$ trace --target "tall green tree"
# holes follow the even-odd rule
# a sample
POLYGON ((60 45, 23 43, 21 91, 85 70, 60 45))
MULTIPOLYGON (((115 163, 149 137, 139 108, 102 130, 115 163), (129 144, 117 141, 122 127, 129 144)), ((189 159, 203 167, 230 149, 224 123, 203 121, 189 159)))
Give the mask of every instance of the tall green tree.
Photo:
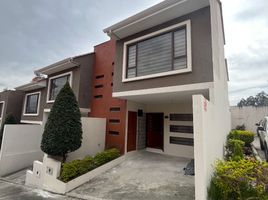
POLYGON ((243 98, 238 102, 237 106, 241 107, 246 106, 254 106, 258 107, 263 106, 268 106, 268 94, 267 94, 263 91, 259 93, 255 96, 249 96, 249 97, 245 99, 243 98))
POLYGON ((67 82, 61 90, 57 96, 45 126, 44 132, 42 137, 41 146, 42 151, 49 155, 56 156, 60 156, 63 158, 63 162, 66 162, 67 154, 76 150, 81 147, 82 139, 82 133, 81 114, 79 108, 78 103, 74 94, 68 82, 67 82))
POLYGON ((4 130, 4 126, 7 124, 17 124, 17 121, 15 117, 10 113, 11 114, 9 114, 5 117, 4 121, 0 130, 0 146, 1 148, 3 134, 4 130))

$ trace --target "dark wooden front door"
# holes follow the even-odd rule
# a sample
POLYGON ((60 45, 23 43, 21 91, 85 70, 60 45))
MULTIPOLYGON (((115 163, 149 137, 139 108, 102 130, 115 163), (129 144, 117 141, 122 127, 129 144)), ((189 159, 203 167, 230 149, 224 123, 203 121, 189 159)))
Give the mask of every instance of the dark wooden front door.
POLYGON ((135 112, 130 112, 129 110, 128 115, 128 127, 127 144, 127 149, 128 153, 130 151, 136 150, 136 140, 137 124, 137 113, 135 112))
POLYGON ((163 149, 163 145, 164 119, 164 114, 162 113, 147 113, 146 116, 146 121, 147 143, 147 147, 152 148, 163 149))

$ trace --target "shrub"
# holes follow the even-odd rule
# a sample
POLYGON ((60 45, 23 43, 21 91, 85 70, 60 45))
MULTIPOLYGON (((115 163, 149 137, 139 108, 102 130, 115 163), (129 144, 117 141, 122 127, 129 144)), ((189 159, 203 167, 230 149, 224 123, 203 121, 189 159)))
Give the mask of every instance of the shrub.
POLYGON ((82 133, 81 114, 79 108, 78 103, 74 94, 68 82, 67 82, 61 90, 57 96, 48 118, 42 138, 41 147, 42 151, 49 155, 56 156, 63 156, 63 163, 66 159, 67 153, 77 150, 81 146, 82 138, 82 133))
POLYGON ((62 182, 67 182, 77 177, 82 175, 95 168, 96 166, 93 160, 93 158, 86 157, 85 159, 81 160, 75 160, 68 163, 64 163, 62 166, 60 177, 60 180, 64 181, 62 182))
POLYGON ((246 128, 244 124, 240 125, 238 125, 236 126, 236 130, 241 130, 245 131, 245 127, 246 128))
POLYGON ((230 139, 227 141, 226 148, 226 159, 228 160, 232 160, 237 161, 244 158, 243 149, 243 148, 245 144, 243 141, 234 139, 230 139))
POLYGON ((261 200, 268 199, 266 188, 268 183, 268 167, 267 163, 261 163, 253 159, 242 159, 238 161, 218 161, 216 164, 214 175, 211 180, 210 186, 208 190, 208 194, 209 200, 233 200, 256 199, 261 200))
POLYGON ((97 167, 102 165, 120 156, 120 154, 119 150, 115 149, 112 149, 97 153, 95 157, 87 156, 84 159, 80 160, 76 160, 66 163, 63 164, 61 169, 61 173, 59 179, 64 182, 67 182, 88 172, 96 168, 97 167))
POLYGON ((114 148, 112 149, 110 149, 96 154, 94 158, 94 160, 97 166, 103 165, 104 164, 114 159, 119 157, 120 155, 120 153, 118 149, 114 148))
POLYGON ((245 146, 250 147, 250 145, 254 140, 254 133, 249 131, 235 130, 232 131, 228 134, 227 139, 232 139, 243 140, 241 141, 245 142, 245 146))

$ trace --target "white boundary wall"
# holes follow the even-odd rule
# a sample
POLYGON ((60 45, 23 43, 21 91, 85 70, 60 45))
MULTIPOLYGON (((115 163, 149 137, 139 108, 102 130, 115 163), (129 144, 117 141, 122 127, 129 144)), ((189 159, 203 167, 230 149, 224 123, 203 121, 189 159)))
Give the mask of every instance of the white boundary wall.
POLYGON ((215 161, 223 158, 224 152, 224 147, 226 139, 226 136, 228 132, 224 126, 227 126, 228 130, 228 124, 220 120, 225 120, 219 116, 217 107, 213 103, 208 101, 201 95, 193 95, 193 107, 194 129, 194 146, 195 168, 195 195, 196 199, 201 200, 205 200, 207 195, 207 189, 209 185, 211 177, 213 174, 215 161))
POLYGON ((17 171, 27 167, 31 166, 34 160, 42 160, 43 154, 40 149, 40 143, 42 135, 42 129, 40 125, 5 125, 3 137, 1 150, 0 157, 0 177, 17 171))
POLYGON ((79 149, 72 153, 68 154, 67 161, 70 161, 76 159, 82 158, 88 155, 94 155, 99 152, 103 151, 105 147, 106 126, 106 119, 104 118, 96 118, 82 117, 81 119, 83 132, 83 136, 82 145, 79 149))
POLYGON ((256 128, 255 123, 257 123, 261 120, 266 116, 268 115, 268 106, 264 107, 254 107, 250 106, 244 107, 241 108, 236 106, 232 106, 231 109, 232 127, 232 129, 235 129, 237 125, 242 125, 244 124, 246 128, 246 130, 248 130, 256 133, 256 128))

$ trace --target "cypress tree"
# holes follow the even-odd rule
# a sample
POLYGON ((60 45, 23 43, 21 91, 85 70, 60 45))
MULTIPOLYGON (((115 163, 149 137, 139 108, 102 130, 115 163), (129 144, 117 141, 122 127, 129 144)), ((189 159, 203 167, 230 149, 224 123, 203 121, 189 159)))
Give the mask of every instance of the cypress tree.
POLYGON ((67 154, 76 150, 80 148, 82 141, 82 133, 81 114, 79 108, 78 103, 74 94, 68 82, 67 82, 61 90, 57 96, 47 121, 43 134, 41 144, 41 150, 49 155, 55 156, 59 156, 63 157, 63 162, 66 162, 67 154))

